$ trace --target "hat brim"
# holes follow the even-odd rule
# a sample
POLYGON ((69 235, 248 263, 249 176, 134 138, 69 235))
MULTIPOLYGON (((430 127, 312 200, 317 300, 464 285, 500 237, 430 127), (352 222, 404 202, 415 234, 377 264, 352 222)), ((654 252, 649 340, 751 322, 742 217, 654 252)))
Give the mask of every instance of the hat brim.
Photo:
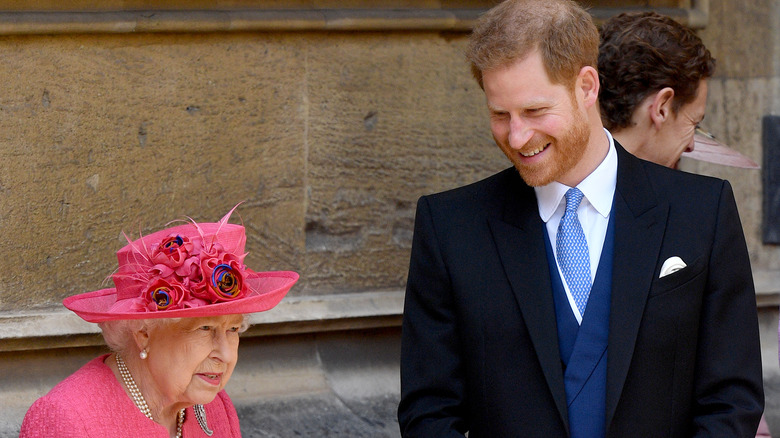
POLYGON ((269 272, 253 272, 245 278, 251 286, 250 291, 242 297, 229 301, 189 308, 167 310, 154 312, 116 311, 111 310, 116 302, 117 293, 115 288, 104 289, 68 297, 63 300, 64 306, 86 321, 95 323, 113 320, 145 319, 158 318, 178 318, 209 317, 234 314, 245 314, 266 311, 277 305, 299 278, 299 274, 292 271, 271 271, 269 272))
POLYGON ((760 167, 756 162, 724 144, 718 141, 713 137, 704 133, 696 132, 694 136, 694 147, 692 152, 684 152, 681 156, 693 159, 727 166, 751 169, 759 169, 760 167))

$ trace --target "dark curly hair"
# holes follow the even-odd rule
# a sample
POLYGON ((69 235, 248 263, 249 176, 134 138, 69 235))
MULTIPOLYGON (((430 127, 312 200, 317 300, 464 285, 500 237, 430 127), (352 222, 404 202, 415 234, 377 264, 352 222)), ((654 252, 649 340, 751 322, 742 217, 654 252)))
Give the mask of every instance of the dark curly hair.
POLYGON ((681 106, 694 100, 701 80, 711 77, 715 68, 715 60, 699 38, 689 29, 670 18, 654 12, 633 12, 619 14, 605 22, 601 28, 598 61, 598 68, 601 87, 599 99, 602 120, 606 129, 617 130, 630 126, 632 116, 638 104, 651 94, 667 87, 673 88, 675 95, 671 111, 676 114, 681 106))

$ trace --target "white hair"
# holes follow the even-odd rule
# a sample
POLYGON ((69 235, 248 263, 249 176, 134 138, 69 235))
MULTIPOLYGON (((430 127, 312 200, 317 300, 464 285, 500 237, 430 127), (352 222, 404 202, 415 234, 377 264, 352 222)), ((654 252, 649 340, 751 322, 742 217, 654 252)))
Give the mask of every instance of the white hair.
MULTIPOLYGON (((133 333, 144 328, 150 331, 159 327, 176 324, 182 320, 182 318, 150 318, 148 319, 114 320, 98 323, 107 346, 113 351, 125 355, 129 352, 135 353, 137 349, 134 345, 133 333)), ((245 332, 249 326, 249 322, 248 315, 242 314, 242 318, 239 329, 239 333, 245 332)))

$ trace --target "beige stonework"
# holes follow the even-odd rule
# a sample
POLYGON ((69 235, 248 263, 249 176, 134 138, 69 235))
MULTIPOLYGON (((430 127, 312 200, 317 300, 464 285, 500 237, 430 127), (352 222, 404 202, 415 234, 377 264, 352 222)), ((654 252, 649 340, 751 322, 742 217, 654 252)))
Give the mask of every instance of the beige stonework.
POLYGON ((446 38, 437 34, 372 33, 357 39, 350 35, 332 35, 314 40, 308 50, 309 73, 308 82, 309 112, 308 169, 309 197, 306 214, 307 283, 314 291, 340 288, 403 287, 405 281, 416 200, 421 194, 465 184, 505 167, 505 160, 490 138, 483 98, 477 85, 465 73, 467 68, 462 56, 465 39, 461 36, 446 38))
MULTIPOLYGON (((112 285, 108 277, 116 266, 115 251, 126 243, 122 231, 133 237, 165 227, 172 218, 215 221, 241 201, 232 219, 247 226, 247 266, 257 270, 296 270, 302 278, 276 313, 262 314, 248 334, 252 340, 273 333, 276 342, 309 342, 351 330, 399 328, 416 201, 420 195, 468 184, 509 166, 490 136, 483 94, 470 75, 463 55, 468 25, 492 0, 276 0, 271 2, 186 0, 45 0, 40 2, 0 1, 0 227, 0 369, 15 369, 18 350, 33 363, 57 362, 64 346, 77 349, 80 358, 91 355, 99 338, 59 304, 67 296, 112 285), (88 21, 71 11, 99 11, 88 21)), ((718 71, 712 81, 704 128, 755 160, 761 162, 761 117, 780 112, 780 0, 737 2, 726 0, 599 0, 591 3, 599 17, 629 6, 677 7, 676 18, 693 25, 718 60, 718 71)), ((777 305, 780 300, 780 247, 761 244, 762 172, 683 161, 683 169, 732 181, 757 281, 767 377, 777 382, 777 305)), ((0 436, 18 426, 20 412, 55 381, 29 387, 19 378, 14 418, 0 416, 0 436)), ((262 356, 241 366, 262 366, 262 356)), ((292 366, 311 367, 308 359, 292 366)))
POLYGON ((2 227, 9 237, 1 242, 3 254, 16 254, 0 261, 5 280, 0 311, 56 305, 66 295, 98 288, 115 266, 114 252, 125 243, 122 230, 132 236, 164 227, 168 220, 190 216, 197 221, 215 220, 243 200, 234 218, 248 226, 248 265, 260 269, 293 269, 304 275, 293 294, 403 287, 415 204, 418 195, 471 182, 505 166, 504 159, 489 138, 481 93, 468 75, 462 56, 464 38, 434 34, 374 33, 265 35, 243 34, 91 36, 51 37, 42 36, 8 37, 4 42, 10 48, 0 68, 0 77, 17 78, 5 87, 0 128, 5 165, 2 172, 2 227))
POLYGON ((15 254, 0 261, 3 276, 2 311, 56 304, 69 294, 98 288, 115 267, 114 252, 125 243, 122 230, 133 236, 164 227, 169 220, 190 217, 199 221, 216 221, 238 202, 244 202, 235 216, 250 228, 248 263, 260 269, 300 269, 302 265, 306 134, 305 55, 301 38, 264 38, 245 34, 213 35, 115 35, 55 37, 37 36, 4 38, 0 77, 10 78, 3 88, 1 128, 3 157, 1 210, 3 235, 2 254, 15 254))

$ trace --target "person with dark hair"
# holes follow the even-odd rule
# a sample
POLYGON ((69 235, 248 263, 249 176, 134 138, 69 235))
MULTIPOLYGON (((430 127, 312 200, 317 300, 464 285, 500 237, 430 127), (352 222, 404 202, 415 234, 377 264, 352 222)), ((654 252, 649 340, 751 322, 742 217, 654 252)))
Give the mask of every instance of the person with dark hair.
MULTIPOLYGON (((669 17, 653 12, 631 12, 620 14, 607 20, 602 26, 599 56, 599 75, 602 86, 599 99, 603 123, 626 149, 639 157, 670 167, 676 167, 682 153, 696 151, 695 158, 741 167, 758 167, 752 161, 721 144, 715 144, 702 133, 694 133, 704 116, 707 93, 707 81, 714 73, 715 61, 699 37, 689 29, 669 17), (711 157, 730 157, 730 160, 718 160, 711 157), (681 137, 676 141, 668 141, 674 135, 681 137), (658 68, 643 68, 648 65, 658 66, 658 68)), ((768 426, 762 415, 757 437, 770 437, 768 426)))
POLYGON ((640 158, 670 167, 677 167, 681 155, 701 160, 740 167, 758 168, 755 162, 722 144, 700 129, 700 123, 704 120, 708 90, 708 79, 714 74, 716 62, 699 37, 691 30, 669 17, 653 12, 632 12, 620 14, 607 20, 601 27, 598 66, 601 87, 599 103, 603 124, 627 150, 640 158))
POLYGON ((493 139, 514 166, 484 180, 446 192, 421 197, 418 202, 403 316, 401 352, 401 399, 397 412, 403 437, 511 437, 640 438, 708 436, 743 437, 754 436, 764 405, 758 326, 750 262, 731 186, 727 181, 674 171, 628 154, 603 126, 599 110, 598 32, 589 14, 572 0, 507 0, 482 15, 471 34, 467 54, 475 78, 485 94, 493 139))

